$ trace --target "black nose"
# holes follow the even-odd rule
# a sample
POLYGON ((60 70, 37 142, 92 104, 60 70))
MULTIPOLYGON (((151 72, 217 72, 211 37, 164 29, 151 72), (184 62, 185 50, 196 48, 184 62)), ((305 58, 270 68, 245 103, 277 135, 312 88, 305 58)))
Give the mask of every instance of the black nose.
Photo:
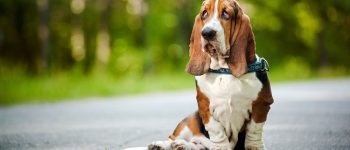
POLYGON ((216 31, 207 27, 202 30, 202 35, 204 39, 209 40, 213 39, 215 37, 216 33, 216 31))

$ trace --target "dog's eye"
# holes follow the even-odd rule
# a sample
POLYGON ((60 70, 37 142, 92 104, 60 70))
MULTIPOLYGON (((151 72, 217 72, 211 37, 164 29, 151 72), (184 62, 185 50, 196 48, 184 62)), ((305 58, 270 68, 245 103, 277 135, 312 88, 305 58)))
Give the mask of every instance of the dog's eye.
POLYGON ((221 17, 226 20, 229 20, 230 19, 230 15, 224 10, 222 13, 221 17))
POLYGON ((202 13, 201 19, 204 20, 208 17, 208 13, 205 9, 202 13))

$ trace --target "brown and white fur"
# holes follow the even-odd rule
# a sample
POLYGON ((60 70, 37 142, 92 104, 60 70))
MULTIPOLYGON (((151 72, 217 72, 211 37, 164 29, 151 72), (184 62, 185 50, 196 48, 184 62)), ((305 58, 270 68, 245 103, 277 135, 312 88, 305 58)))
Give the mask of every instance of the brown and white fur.
POLYGON ((198 108, 199 111, 181 121, 167 141, 156 141, 149 145, 147 149, 156 150, 169 150, 173 149, 184 150, 210 149, 215 150, 230 150, 234 149, 261 150, 265 149, 263 143, 262 134, 263 128, 270 106, 273 102, 270 86, 266 71, 262 71, 247 73, 247 64, 255 62, 255 42, 254 37, 248 16, 244 14, 238 3, 234 0, 205 0, 202 5, 200 12, 196 17, 190 41, 190 59, 187 66, 187 72, 195 76, 198 108), (208 72, 209 69, 230 68, 232 75, 212 73, 208 72))

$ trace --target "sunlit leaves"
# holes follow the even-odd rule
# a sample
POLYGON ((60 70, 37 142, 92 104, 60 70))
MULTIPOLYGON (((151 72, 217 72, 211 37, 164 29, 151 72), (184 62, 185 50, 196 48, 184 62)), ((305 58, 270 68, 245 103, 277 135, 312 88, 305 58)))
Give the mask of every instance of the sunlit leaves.
POLYGON ((299 27, 299 30, 296 31, 298 37, 299 37, 309 46, 313 48, 317 47, 316 46, 316 36, 323 28, 317 15, 315 15, 311 10, 310 12, 310 8, 307 3, 301 2, 299 2, 294 6, 293 13, 296 16, 299 27))

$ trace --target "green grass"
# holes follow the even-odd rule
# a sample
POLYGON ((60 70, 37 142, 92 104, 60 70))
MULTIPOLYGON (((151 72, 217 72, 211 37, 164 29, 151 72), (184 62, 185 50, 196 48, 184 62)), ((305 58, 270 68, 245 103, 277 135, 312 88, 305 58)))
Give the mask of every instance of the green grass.
POLYGON ((296 58, 289 58, 291 59, 285 61, 278 65, 272 66, 270 66, 269 76, 271 81, 275 83, 278 82, 304 80, 326 79, 333 78, 343 78, 350 77, 350 70, 346 67, 342 66, 336 67, 330 67, 314 68, 306 64, 303 60, 296 58))
POLYGON ((177 90, 192 87, 194 86, 194 80, 191 76, 184 73, 179 73, 181 74, 141 77, 127 77, 119 79, 116 79, 110 75, 99 75, 97 74, 88 76, 64 74, 58 74, 49 76, 29 77, 22 74, 9 75, 1 75, 0 82, 0 105, 10 105, 28 103, 33 103, 54 102, 66 100, 68 99, 79 98, 94 96, 110 96, 132 94, 154 91, 164 91, 177 90))
MULTIPOLYGON (((23 71, 13 70, 9 71, 9 69, 5 70, 0 68, 0 105, 5 106, 18 104, 55 102, 73 99, 77 99, 94 96, 115 96, 156 91, 171 91, 185 89, 194 89, 194 78, 190 75, 182 71, 170 74, 163 74, 143 77, 126 75, 122 78, 117 78, 117 76, 100 73, 94 73, 88 76, 76 73, 57 73, 52 75, 31 77, 23 73, 23 71)), ((303 80, 327 78, 336 78, 349 77, 350 73, 345 67, 323 68, 313 71, 314 70, 297 59, 292 59, 278 66, 271 66, 270 79, 273 83, 287 81, 303 80)))

